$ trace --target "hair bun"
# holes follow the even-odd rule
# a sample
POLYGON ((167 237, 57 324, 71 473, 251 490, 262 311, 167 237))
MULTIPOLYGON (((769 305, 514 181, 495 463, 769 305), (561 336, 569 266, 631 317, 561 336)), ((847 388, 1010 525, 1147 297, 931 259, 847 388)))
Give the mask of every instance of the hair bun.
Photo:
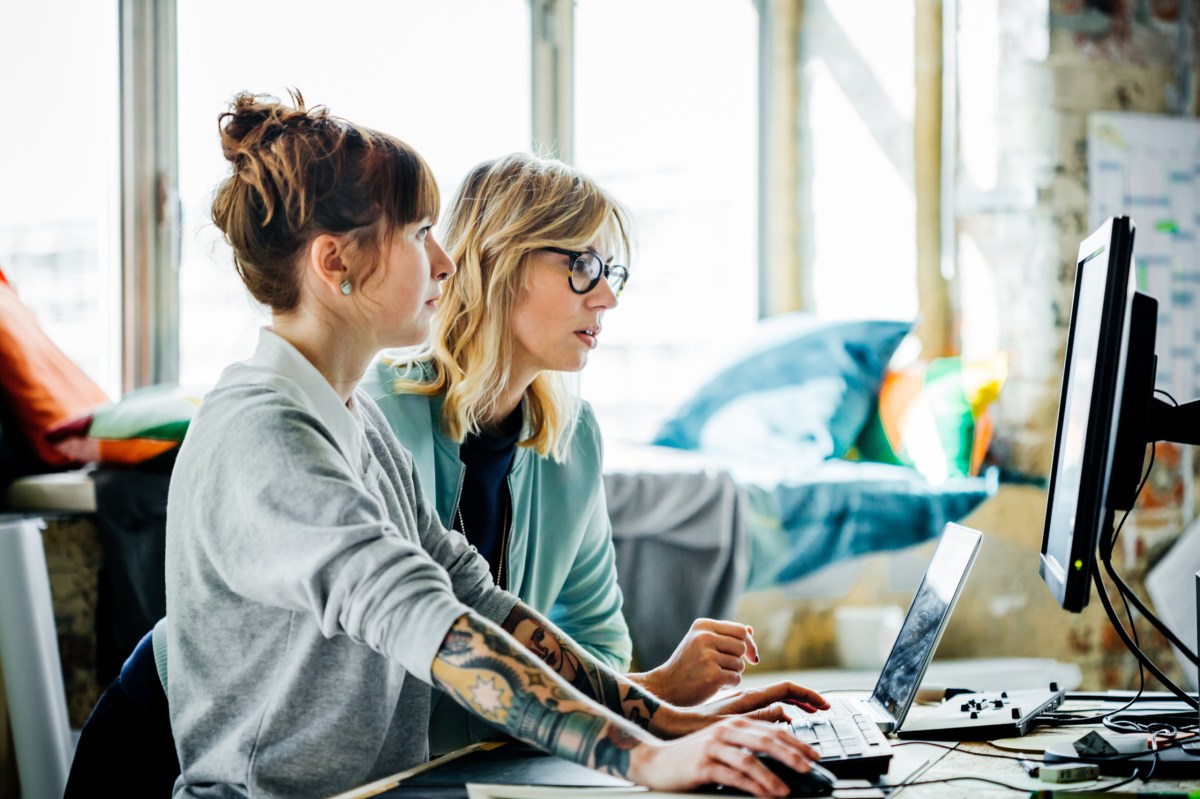
POLYGON ((327 111, 322 105, 310 110, 306 108, 302 95, 298 90, 290 89, 289 93, 293 102, 292 106, 285 105, 275 96, 266 94, 238 93, 234 99, 231 110, 220 115, 218 120, 223 155, 236 167, 241 166, 246 156, 268 145, 286 130, 297 129, 327 119, 327 111))

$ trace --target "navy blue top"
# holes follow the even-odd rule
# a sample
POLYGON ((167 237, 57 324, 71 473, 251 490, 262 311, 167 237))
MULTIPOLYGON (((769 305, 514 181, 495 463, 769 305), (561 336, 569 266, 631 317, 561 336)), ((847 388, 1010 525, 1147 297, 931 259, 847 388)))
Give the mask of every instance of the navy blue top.
POLYGON ((482 431, 477 435, 467 435, 460 447, 460 457, 465 467, 462 490, 458 510, 453 519, 453 527, 466 535, 467 539, 489 563, 492 576, 496 579, 504 538, 504 524, 510 499, 505 480, 513 461, 523 422, 522 408, 518 406, 495 430, 482 431))

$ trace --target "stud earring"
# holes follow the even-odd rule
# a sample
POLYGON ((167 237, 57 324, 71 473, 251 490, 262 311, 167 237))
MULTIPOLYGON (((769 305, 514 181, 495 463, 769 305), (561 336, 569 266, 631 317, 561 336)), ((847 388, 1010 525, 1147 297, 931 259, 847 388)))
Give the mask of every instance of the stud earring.
POLYGON ((352 285, 349 279, 345 279, 340 285, 340 289, 342 294, 347 296, 351 293, 352 289, 352 285))

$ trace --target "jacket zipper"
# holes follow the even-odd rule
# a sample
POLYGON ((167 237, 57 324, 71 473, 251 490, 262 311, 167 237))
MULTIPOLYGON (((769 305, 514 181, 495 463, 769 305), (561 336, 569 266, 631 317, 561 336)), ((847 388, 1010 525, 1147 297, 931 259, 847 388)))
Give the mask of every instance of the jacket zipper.
POLYGON ((500 588, 507 590, 504 579, 504 572, 505 558, 511 531, 515 521, 513 510, 511 475, 506 475, 506 485, 508 489, 508 496, 509 504, 503 517, 505 521, 503 525, 501 542, 500 543, 499 560, 497 571, 496 583, 500 588))

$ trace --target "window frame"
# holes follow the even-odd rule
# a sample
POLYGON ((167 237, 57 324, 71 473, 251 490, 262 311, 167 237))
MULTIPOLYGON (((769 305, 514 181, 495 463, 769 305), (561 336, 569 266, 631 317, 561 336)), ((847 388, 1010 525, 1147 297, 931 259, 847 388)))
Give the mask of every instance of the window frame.
POLYGON ((176 8, 174 0, 119 0, 120 189, 119 193, 120 371, 121 392, 148 385, 179 381, 179 271, 181 251, 176 80, 176 8))
MULTIPOLYGON (((124 391, 146 385, 177 382, 180 373, 179 274, 181 255, 181 210, 179 194, 176 0, 120 0, 120 183, 121 385, 124 391)), ((757 274, 759 318, 812 307, 811 277, 803 260, 804 236, 798 217, 795 185, 798 173, 792 146, 800 88, 795 73, 797 35, 802 17, 794 0, 751 0, 759 18, 757 199, 759 203, 757 274)), ((532 148, 570 162, 573 154, 573 76, 574 0, 530 0, 532 148)), ((953 253, 946 251, 946 209, 925 223, 939 228, 928 241, 939 242, 938 251, 920 259, 926 266, 917 281, 933 290, 931 298, 937 308, 950 308, 947 261, 952 265, 953 253)), ((939 351, 950 346, 948 329, 927 336, 939 351)), ((945 119, 944 95, 929 112, 945 119)), ((949 327, 948 315, 939 319, 939 327, 949 327)))

